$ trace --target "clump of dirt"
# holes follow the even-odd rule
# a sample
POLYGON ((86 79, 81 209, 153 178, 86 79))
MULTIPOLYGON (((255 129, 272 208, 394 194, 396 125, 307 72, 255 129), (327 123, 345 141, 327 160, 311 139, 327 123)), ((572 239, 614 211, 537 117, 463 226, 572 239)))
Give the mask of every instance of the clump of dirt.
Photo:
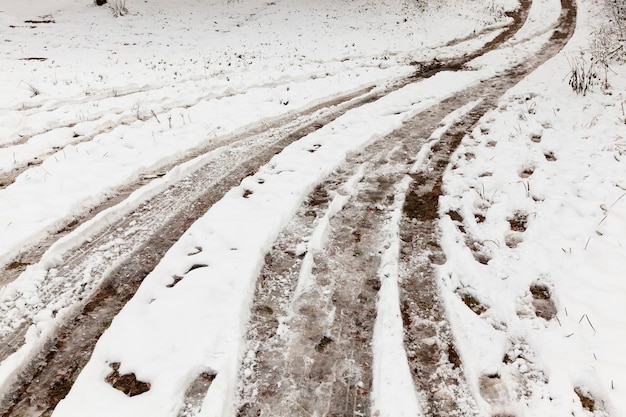
POLYGON ((515 359, 508 353, 506 353, 503 358, 502 362, 505 364, 511 364, 513 363, 515 359))
POLYGON ((56 23, 56 21, 52 19, 45 19, 41 20, 25 20, 24 23, 31 24, 51 24, 56 23))
POLYGON ((447 350, 448 361, 453 365, 453 368, 460 368, 462 364, 462 361, 456 349, 453 344, 449 344, 447 350))
POLYGON ((451 210, 447 213, 453 221, 463 222, 463 217, 457 212, 459 211, 451 210))
POLYGON ((24 269, 30 264, 18 261, 14 261, 10 263, 5 267, 6 270, 23 269, 24 269))
POLYGON ((550 289, 545 285, 540 283, 536 283, 531 285, 530 289, 533 299, 532 303, 536 316, 548 320, 553 319, 556 315, 557 311, 556 306, 552 299, 550 289))
POLYGON ((257 312, 263 315, 272 315, 275 313, 274 312, 273 308, 267 305, 260 305, 255 308, 255 309, 257 312))
POLYGON ((553 162, 557 160, 557 159, 554 153, 552 152, 546 152, 545 154, 544 152, 544 157, 545 157, 547 161, 553 162))
POLYGON ((415 181, 413 186, 406 196, 403 210, 406 216, 411 219, 416 219, 420 221, 428 221, 438 219, 438 207, 439 197, 442 193, 441 186, 441 177, 439 177, 431 190, 421 190, 419 178, 415 181))
POLYGON ((109 364, 113 370, 105 379, 105 381, 118 390, 130 397, 136 396, 149 391, 151 386, 150 383, 144 382, 137 379, 134 373, 119 375, 119 369, 122 363, 118 362, 114 362, 109 364))
POLYGON ((192 256, 201 253, 203 250, 203 248, 199 246, 196 246, 193 251, 192 251, 187 254, 188 256, 192 256))
POLYGON ((522 212, 516 212, 512 218, 508 219, 509 224, 512 231, 525 232, 527 227, 528 215, 522 212))
POLYGON ((332 339, 326 336, 323 336, 320 341, 316 344, 315 350, 319 353, 323 352, 333 341, 332 339))
POLYGON ((539 283, 534 283, 536 284, 531 285, 530 290, 531 294, 532 294, 534 299, 544 299, 542 300, 550 299, 550 291, 548 287, 544 285, 539 283))
POLYGON ((180 282, 183 278, 183 277, 175 275, 174 277, 173 275, 173 282, 165 286, 168 288, 172 288, 180 282))
POLYGON ((188 273, 196 269, 208 267, 208 265, 206 264, 195 264, 191 266, 186 273, 188 273))
POLYGON ((576 387, 574 390, 580 401, 583 407, 587 410, 593 413, 596 407, 596 401, 587 391, 580 387, 576 387))
POLYGON ((519 174, 521 178, 529 178, 534 172, 534 168, 532 167, 528 167, 530 168, 526 168, 519 174))
POLYGON ((319 206, 327 204, 331 200, 330 196, 326 190, 322 185, 318 185, 310 195, 308 203, 309 206, 319 206))
POLYGON ((475 314, 480 315, 488 310, 476 297, 471 294, 467 292, 461 292, 459 295, 466 306, 472 310, 475 314))

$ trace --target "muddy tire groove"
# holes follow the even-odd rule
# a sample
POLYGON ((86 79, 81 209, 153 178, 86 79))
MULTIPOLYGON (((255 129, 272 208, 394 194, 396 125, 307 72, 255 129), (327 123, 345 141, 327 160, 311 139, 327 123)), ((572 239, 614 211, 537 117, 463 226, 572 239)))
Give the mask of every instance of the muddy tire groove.
POLYGON ((553 34, 550 45, 545 47, 534 61, 520 65, 478 87, 467 96, 483 97, 483 101, 443 135, 438 145, 434 146, 426 166, 415 174, 404 205, 404 213, 400 226, 401 233, 400 284, 401 290, 400 307, 405 330, 405 347, 416 387, 422 393, 423 409, 427 416, 474 416, 478 412, 462 371, 462 360, 455 347, 454 339, 439 292, 439 286, 434 265, 445 263, 445 256, 438 243, 438 199, 441 194, 442 177, 450 158, 465 134, 469 133, 481 116, 496 106, 498 98, 527 74, 561 50, 573 33, 576 19, 576 7, 574 1, 562 0, 563 9, 557 30, 553 34))
MULTIPOLYGON (((75 311, 58 332, 20 374, 0 403, 0 417, 7 417, 25 412, 40 416, 48 415, 69 390, 73 381, 87 361, 99 337, 122 307, 134 294, 144 278, 156 265, 165 253, 191 225, 228 191, 257 170, 287 145, 315 131, 352 108, 374 100, 382 93, 366 95, 328 115, 313 120, 299 128, 269 142, 259 143, 253 135, 226 155, 229 159, 225 165, 233 168, 225 172, 222 165, 209 164, 145 203, 138 209, 142 215, 132 213, 107 229, 101 238, 96 238, 76 251, 75 258, 57 273, 63 287, 50 289, 46 296, 51 297, 81 288, 80 304, 71 308, 75 311), (99 265, 95 270, 89 262, 89 253, 96 250, 103 240, 111 243, 122 236, 126 245, 125 252, 114 254, 117 258, 113 265, 99 265), (85 272, 99 275, 98 284, 91 287, 72 283, 85 272), (160 200, 167 198, 181 202, 175 213, 170 213, 171 207, 160 200), (134 245, 129 241, 136 232, 138 238, 134 245), (135 233, 127 234, 132 222, 135 233)), ((3 336, 3 340, 12 340, 11 345, 2 345, 0 360, 6 358, 20 347, 30 322, 27 318, 26 325, 16 325, 13 333, 3 336)))
MULTIPOLYGON (((128 197, 132 192, 149 183, 150 179, 159 177, 177 166, 198 156, 226 146, 239 146, 249 140, 251 136, 263 135, 267 137, 285 135, 284 131, 294 124, 317 125, 317 129, 324 124, 323 120, 330 120, 341 115, 353 106, 342 107, 351 100, 364 96, 363 100, 370 100, 368 93, 374 88, 370 86, 362 89, 324 102, 298 113, 285 116, 268 124, 262 122, 243 133, 223 138, 190 150, 175 161, 163 166, 152 172, 146 172, 136 181, 118 190, 104 202, 96 207, 91 208, 81 216, 66 220, 56 231, 49 233, 45 239, 32 244, 30 248, 21 252, 18 258, 5 265, 3 273, 0 279, 0 286, 12 281, 24 271, 28 265, 37 263, 46 250, 57 240, 70 233, 82 224, 91 219, 104 210, 119 203, 128 197), (332 109, 327 116, 315 117, 315 113, 327 108, 332 109), (316 120, 311 122, 312 117, 316 120)), ((360 105, 361 101, 357 100, 354 105, 360 105)))
MULTIPOLYGON (((354 397, 352 410, 346 408, 333 394, 337 383, 349 386, 337 376, 342 363, 350 363, 363 391, 370 390, 371 376, 371 353, 367 347, 375 317, 375 303, 378 279, 373 272, 377 259, 371 256, 385 213, 391 208, 381 199, 368 200, 383 213, 373 214, 376 210, 364 209, 368 201, 361 192, 382 178, 372 173, 361 181, 359 194, 331 221, 332 231, 325 249, 315 256, 315 286, 307 293, 297 296, 294 292, 302 262, 292 247, 311 232, 314 223, 305 216, 315 215, 319 218, 328 202, 311 195, 311 201, 321 201, 323 208, 313 208, 309 202, 292 221, 295 225, 283 233, 266 259, 266 264, 258 284, 247 339, 249 349, 244 357, 240 379, 240 400, 238 416, 301 415, 369 415, 364 392, 361 396, 337 389, 345 404, 354 397), (334 325, 338 308, 365 320, 351 322, 349 326, 334 325), (370 285, 361 305, 357 293, 370 285), (362 276, 355 282, 346 277, 354 273, 362 276), (359 260, 356 265, 347 255, 359 260), (363 236, 370 240, 362 243, 363 236)), ((488 110, 494 108, 500 96, 527 74, 561 49, 574 31, 575 5, 565 0, 558 30, 536 60, 519 65, 502 74, 443 101, 404 124, 402 128, 363 151, 360 159, 349 160, 315 193, 326 196, 336 191, 337 185, 346 181, 346 172, 354 172, 359 164, 380 160, 380 146, 396 147, 396 165, 385 174, 384 188, 378 183, 379 197, 389 193, 400 179, 410 172, 409 168, 422 145, 445 116, 476 98, 483 100, 449 129, 432 149, 426 165, 420 171, 412 173, 413 181, 406 196, 400 228, 400 308, 405 331, 405 347, 415 386, 419 393, 423 410, 427 416, 478 416, 478 408, 464 375, 462 364, 439 292, 439 285, 434 266, 446 261, 437 239, 438 201, 443 173, 462 138, 488 110)), ((525 11, 517 11, 517 29, 524 23, 530 2, 524 2, 525 11)), ((494 49, 495 43, 486 47, 494 49)))
POLYGON ((376 314, 376 299, 380 284, 378 277, 382 244, 380 236, 394 205, 394 186, 403 173, 388 168, 393 159, 403 160, 406 156, 400 147, 380 141, 368 148, 364 155, 351 157, 347 165, 318 187, 278 239, 273 249, 266 257, 266 263, 258 282, 250 327, 246 337, 248 348, 241 380, 238 416, 290 416, 323 415, 331 416, 370 415, 370 394, 372 387, 372 352, 370 346, 376 314), (327 212, 331 197, 347 200, 343 208, 328 219, 328 239, 323 248, 316 248, 307 253, 293 249, 305 241, 327 212), (352 175, 357 175, 365 162, 365 173, 350 197, 343 187, 352 175), (308 271, 303 265, 303 256, 311 256, 313 267, 308 271), (309 281, 304 286, 298 280, 309 281))

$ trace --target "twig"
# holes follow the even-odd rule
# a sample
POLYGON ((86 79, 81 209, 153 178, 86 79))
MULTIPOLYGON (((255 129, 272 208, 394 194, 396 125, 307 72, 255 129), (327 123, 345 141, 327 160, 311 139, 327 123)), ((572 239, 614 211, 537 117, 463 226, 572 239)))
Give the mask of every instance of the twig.
POLYGON ((161 123, 156 114, 153 109, 152 111, 151 109, 151 113, 160 125, 160 123, 161 123))
POLYGON ((590 321, 590 320, 587 314, 583 314, 580 319, 579 321, 579 325, 585 317, 590 326, 594 331, 594 333, 597 333, 596 329, 594 327, 590 321))
POLYGON ((616 205, 618 201, 619 202, 625 195, 626 197, 626 193, 622 194, 611 206, 611 208, 616 205))

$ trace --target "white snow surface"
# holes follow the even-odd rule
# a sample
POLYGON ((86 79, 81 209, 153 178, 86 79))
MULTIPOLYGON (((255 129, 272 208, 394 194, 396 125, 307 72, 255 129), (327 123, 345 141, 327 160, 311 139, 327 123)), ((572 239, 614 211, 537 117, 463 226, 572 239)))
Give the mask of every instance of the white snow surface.
MULTIPOLYGON (((434 49, 453 39, 460 39, 486 27, 500 28, 515 1, 445 1, 425 6, 407 0, 239 1, 127 1, 129 14, 115 19, 107 7, 96 7, 83 0, 0 2, 0 175, 40 155, 46 161, 25 171, 0 192, 0 265, 12 261, 22 251, 147 172, 153 172, 199 146, 366 86, 381 86, 412 71, 409 63, 479 47, 477 40, 434 49), (56 23, 31 25, 24 20, 52 19, 56 23)), ((611 96, 596 89, 586 96, 576 96, 564 80, 569 70, 567 58, 585 47, 599 15, 596 5, 580 4, 577 33, 565 50, 512 89, 463 141, 444 177, 444 195, 440 200, 441 243, 449 261, 437 270, 463 366, 483 415, 511 413, 520 416, 586 416, 573 389, 580 389, 597 399, 597 415, 626 416, 626 293, 624 245, 626 241, 626 128, 622 92, 626 86, 626 68, 613 66, 611 96), (534 315, 530 286, 539 282, 550 290, 559 318, 547 321, 534 315), (480 380, 496 374, 509 390, 495 401, 482 400, 480 380), (460 292, 472 294, 488 309, 478 316, 461 301, 460 292), (518 215, 526 219, 526 231, 512 231, 508 220, 518 215), (478 263, 467 242, 475 242, 489 263, 478 263), (448 214, 453 210, 463 217, 464 233, 448 214)), ((244 334, 256 278, 273 241, 310 191, 351 154, 378 140, 427 107, 534 55, 548 38, 559 13, 559 0, 536 0, 526 25, 507 46, 472 62, 471 70, 439 73, 351 111, 291 145, 215 204, 169 251, 101 337, 90 360, 53 417, 171 417, 179 414, 185 389, 198 374, 209 369, 218 374, 197 416, 232 416, 244 334), (144 394, 130 398, 104 382, 112 362, 121 362, 120 374, 133 372, 152 387, 144 394), (174 275, 186 278, 170 289, 174 275)), ((18 370, 72 308, 71 296, 53 307, 38 304, 37 285, 42 279, 55 279, 49 271, 62 266, 64 250, 82 242, 85 230, 102 228, 108 216, 119 217, 141 197, 194 170, 193 160, 85 224, 49 250, 39 265, 31 265, 17 280, 0 288, 0 310, 8 315, 27 310, 34 320, 23 347, 0 363, 0 395, 18 370)), ((408 368, 404 368, 395 276, 397 248, 391 244, 380 272, 393 278, 384 280, 374 341, 375 371, 373 400, 381 416, 420 415, 408 368)), ((391 239, 396 234, 398 211, 387 228, 391 239)))

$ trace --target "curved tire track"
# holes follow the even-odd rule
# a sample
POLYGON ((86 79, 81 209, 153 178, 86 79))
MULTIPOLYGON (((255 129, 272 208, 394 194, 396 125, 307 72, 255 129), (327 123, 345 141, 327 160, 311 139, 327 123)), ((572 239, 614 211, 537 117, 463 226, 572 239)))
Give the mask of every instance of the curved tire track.
MULTIPOLYGON (((14 329, 11 334, 1 336, 5 342, 0 350, 0 362, 13 353, 24 343, 24 336, 36 313, 62 296, 82 300, 78 305, 66 306, 64 311, 58 311, 60 328, 56 334, 44 335, 47 345, 34 348, 27 361, 17 372, 16 380, 11 387, 4 387, 5 395, 0 404, 0 416, 5 417, 39 409, 49 413, 70 389, 71 383, 87 361, 97 340, 110 322, 173 243, 177 241, 187 228, 227 192, 290 143, 318 129, 352 108, 374 100, 382 93, 362 91, 319 107, 336 107, 324 115, 303 120, 297 118, 290 124, 265 130, 255 135, 244 137, 202 167, 134 210, 82 246, 77 248, 61 269, 49 276, 49 282, 38 288, 39 301, 29 313, 15 319, 6 315, 0 319, 4 328, 14 329), (89 282, 82 281, 86 273, 92 278, 89 282)), ((15 293, 14 298, 19 299, 21 294, 15 293)))
MULTIPOLYGON (((375 316, 376 293, 380 285, 376 273, 383 241, 378 237, 393 206, 393 186, 410 173, 413 181, 404 201, 404 213, 400 225, 400 308, 405 331, 404 341, 410 370, 426 416, 472 416, 480 414, 467 383, 439 291, 434 265, 443 262, 445 258, 437 242, 438 201, 443 173, 453 152, 462 138, 486 112, 495 107, 500 96, 527 74, 560 51, 574 32, 576 9, 573 1, 562 0, 563 11, 550 42, 533 62, 527 62, 444 101, 405 124, 402 128, 368 148, 358 157, 347 160, 340 173, 334 175, 314 193, 269 254, 257 288, 247 340, 249 348, 242 363, 239 416, 322 415, 370 415, 369 395, 372 384, 372 354, 369 347, 375 316), (330 221, 328 240, 322 250, 313 255, 313 282, 308 292, 300 293, 297 289, 307 266, 292 248, 315 231, 310 216, 315 212, 320 222, 329 215, 320 214, 327 210, 328 195, 343 192, 337 185, 347 182, 346 172, 356 173, 363 164, 372 164, 343 210, 330 221), (476 98, 483 100, 446 132, 432 148, 424 166, 417 173, 410 170, 412 159, 445 116, 476 98), (348 373, 343 364, 350 364, 348 373)), ((453 62, 445 65, 453 68, 461 66, 464 62, 453 62)), ((525 20, 528 10, 518 12, 517 17, 525 20)), ((486 46, 487 50, 495 49, 497 42, 486 46)), ((518 20, 516 28, 524 23, 518 20)))

